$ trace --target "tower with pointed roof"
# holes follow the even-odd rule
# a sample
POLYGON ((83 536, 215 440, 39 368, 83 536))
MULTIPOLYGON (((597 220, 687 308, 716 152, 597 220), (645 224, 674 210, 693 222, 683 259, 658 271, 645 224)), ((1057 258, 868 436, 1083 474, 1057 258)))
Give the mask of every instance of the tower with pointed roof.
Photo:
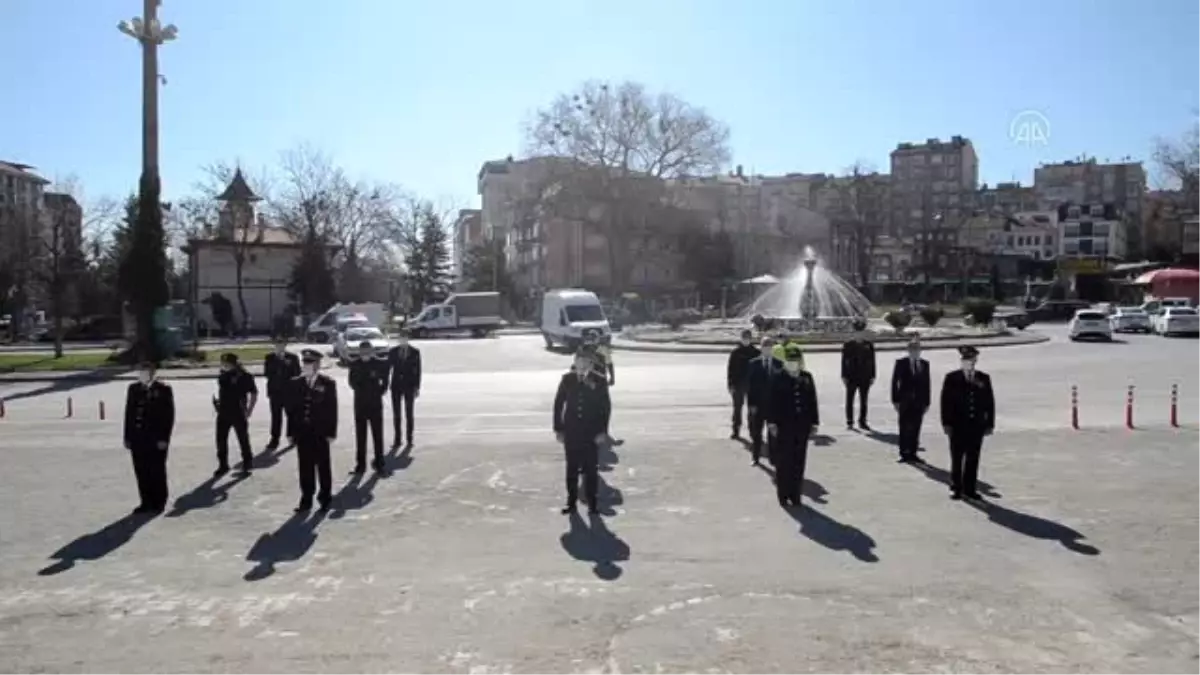
POLYGON ((252 191, 239 167, 227 187, 216 199, 222 203, 220 210, 216 235, 217 239, 236 239, 240 230, 255 228, 255 203, 262 200, 252 191))

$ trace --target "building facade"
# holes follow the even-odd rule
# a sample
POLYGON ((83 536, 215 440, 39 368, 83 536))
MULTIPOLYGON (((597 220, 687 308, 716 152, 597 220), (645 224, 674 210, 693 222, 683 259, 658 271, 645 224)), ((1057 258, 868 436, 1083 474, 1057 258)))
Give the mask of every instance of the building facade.
POLYGON ((1142 249, 1142 256, 1148 259, 1170 262, 1188 251, 1184 250, 1190 246, 1194 249, 1196 242, 1195 233, 1188 237, 1187 224, 1196 215, 1197 205, 1188 204, 1183 192, 1178 190, 1148 192, 1143 206, 1142 249))
POLYGON ((1125 220, 1113 205, 1092 204, 1083 206, 1065 205, 1059 208, 1059 245, 1058 256, 1072 258, 1095 258, 1101 260, 1125 260, 1128 253, 1128 245, 1125 220))
POLYGON ((1034 187, 1037 194, 1040 209, 1054 209, 1064 205, 1109 204, 1117 209, 1128 237, 1128 250, 1135 255, 1141 255, 1143 248, 1142 215, 1146 189, 1146 172, 1141 162, 1125 161, 1114 163, 1098 163, 1095 158, 1081 158, 1077 160, 1039 166, 1034 173, 1034 187))
POLYGON ((971 216, 974 208, 974 195, 977 189, 979 166, 978 157, 971 141, 961 136, 953 136, 948 142, 933 137, 922 143, 900 143, 890 156, 890 234, 894 236, 908 236, 936 227, 935 222, 939 221, 948 227, 955 227, 971 216))
POLYGON ((471 281, 464 278, 464 260, 469 251, 484 241, 482 219, 482 211, 478 209, 460 209, 454 224, 454 236, 452 250, 452 256, 453 272, 458 284, 462 286, 471 281))

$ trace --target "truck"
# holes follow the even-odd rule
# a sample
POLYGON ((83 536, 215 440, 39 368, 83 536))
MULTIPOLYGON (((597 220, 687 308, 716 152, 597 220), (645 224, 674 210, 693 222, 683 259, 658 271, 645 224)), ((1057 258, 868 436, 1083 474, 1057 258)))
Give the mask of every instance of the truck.
POLYGON ((308 326, 306 332, 306 341, 313 343, 324 343, 331 342, 336 336, 342 318, 352 315, 361 315, 372 325, 381 327, 386 317, 386 311, 382 303, 340 303, 334 305, 308 326))
POLYGON ((595 293, 581 289, 557 289, 546 292, 543 297, 540 325, 539 328, 547 347, 552 349, 556 344, 572 349, 578 348, 585 330, 595 331, 603 343, 611 341, 612 330, 600 301, 595 293))
POLYGON ((504 325, 500 310, 501 305, 499 292, 493 291, 456 293, 451 295, 443 302, 424 307, 418 316, 406 322, 405 326, 413 337, 423 337, 440 333, 469 331, 474 338, 482 338, 504 325))

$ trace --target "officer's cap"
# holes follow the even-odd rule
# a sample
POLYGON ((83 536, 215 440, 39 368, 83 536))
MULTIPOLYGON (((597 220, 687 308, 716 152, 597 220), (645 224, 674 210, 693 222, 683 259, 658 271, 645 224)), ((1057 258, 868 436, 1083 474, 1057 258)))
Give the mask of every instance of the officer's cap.
POLYGON ((153 360, 147 359, 142 359, 137 363, 137 368, 143 370, 156 370, 159 368, 159 364, 153 360))
POLYGON ((307 363, 316 363, 320 361, 322 357, 321 352, 310 348, 302 350, 301 357, 302 362, 307 363))
POLYGON ((966 359, 976 359, 979 354, 979 350, 971 345, 966 345, 958 348, 961 358, 966 359))
POLYGON ((793 344, 786 344, 783 349, 783 353, 784 359, 790 361, 803 360, 804 355, 803 350, 799 345, 793 344))
POLYGON ((240 361, 236 353, 231 352, 227 352, 221 355, 221 362, 223 363, 235 365, 240 361))

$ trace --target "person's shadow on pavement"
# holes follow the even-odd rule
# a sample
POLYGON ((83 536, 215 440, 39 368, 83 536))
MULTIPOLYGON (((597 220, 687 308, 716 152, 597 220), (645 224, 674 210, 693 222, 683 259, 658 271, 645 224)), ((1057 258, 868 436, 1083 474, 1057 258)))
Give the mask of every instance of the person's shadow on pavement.
POLYGON ((258 454, 253 457, 252 464, 253 468, 258 469, 264 469, 272 467, 279 463, 280 459, 289 451, 294 448, 293 444, 288 443, 280 446, 274 450, 265 448, 258 454))
POLYGON ((800 526, 800 533, 811 540, 833 551, 845 550, 862 562, 874 563, 880 561, 874 551, 876 544, 872 537, 852 526, 841 523, 806 505, 784 509, 800 526))
POLYGON ((97 531, 83 535, 60 548, 49 557, 56 562, 38 571, 39 576, 52 576, 66 571, 74 567, 77 562, 98 560, 113 552, 130 541, 135 533, 155 517, 149 514, 129 514, 97 531))
POLYGON ((616 563, 629 561, 631 551, 628 545, 608 529, 600 515, 589 515, 590 528, 578 513, 572 512, 569 517, 569 531, 560 536, 560 541, 563 548, 574 559, 593 563, 593 573, 599 578, 606 581, 614 581, 623 574, 623 569, 616 563))
POLYGON ((991 521, 1015 532, 1037 539, 1058 541, 1065 548, 1081 555, 1095 556, 1101 554, 1099 549, 1082 541, 1087 538, 1083 534, 1069 527, 1047 519, 1015 511, 990 502, 967 501, 968 505, 986 514, 991 521))
MULTIPOLYGON (((952 483, 950 473, 946 470, 923 461, 918 462, 909 462, 907 464, 920 472, 928 478, 945 486, 950 487, 952 483)), ((998 499, 1003 496, 996 490, 994 486, 984 481, 977 479, 976 484, 978 489, 983 496, 993 499, 998 499)))
POLYGON ((229 496, 229 490, 238 484, 247 480, 248 476, 239 474, 229 481, 218 487, 216 484, 221 477, 212 477, 206 480, 191 491, 176 498, 171 509, 164 517, 173 518, 182 516, 192 510, 210 508, 227 500, 229 496))
MULTIPOLYGON (((830 494, 822 484, 807 478, 805 478, 802 485, 802 496, 806 497, 819 504, 828 504, 826 497, 830 494)), ((773 483, 775 480, 775 469, 759 463, 758 468, 763 472, 770 476, 773 483)))
POLYGON ((262 580, 274 574, 279 563, 299 561, 310 550, 317 538, 316 529, 326 516, 326 512, 318 511, 314 513, 295 513, 274 532, 261 535, 245 556, 247 561, 256 563, 255 567, 248 571, 243 578, 250 582, 262 580))

